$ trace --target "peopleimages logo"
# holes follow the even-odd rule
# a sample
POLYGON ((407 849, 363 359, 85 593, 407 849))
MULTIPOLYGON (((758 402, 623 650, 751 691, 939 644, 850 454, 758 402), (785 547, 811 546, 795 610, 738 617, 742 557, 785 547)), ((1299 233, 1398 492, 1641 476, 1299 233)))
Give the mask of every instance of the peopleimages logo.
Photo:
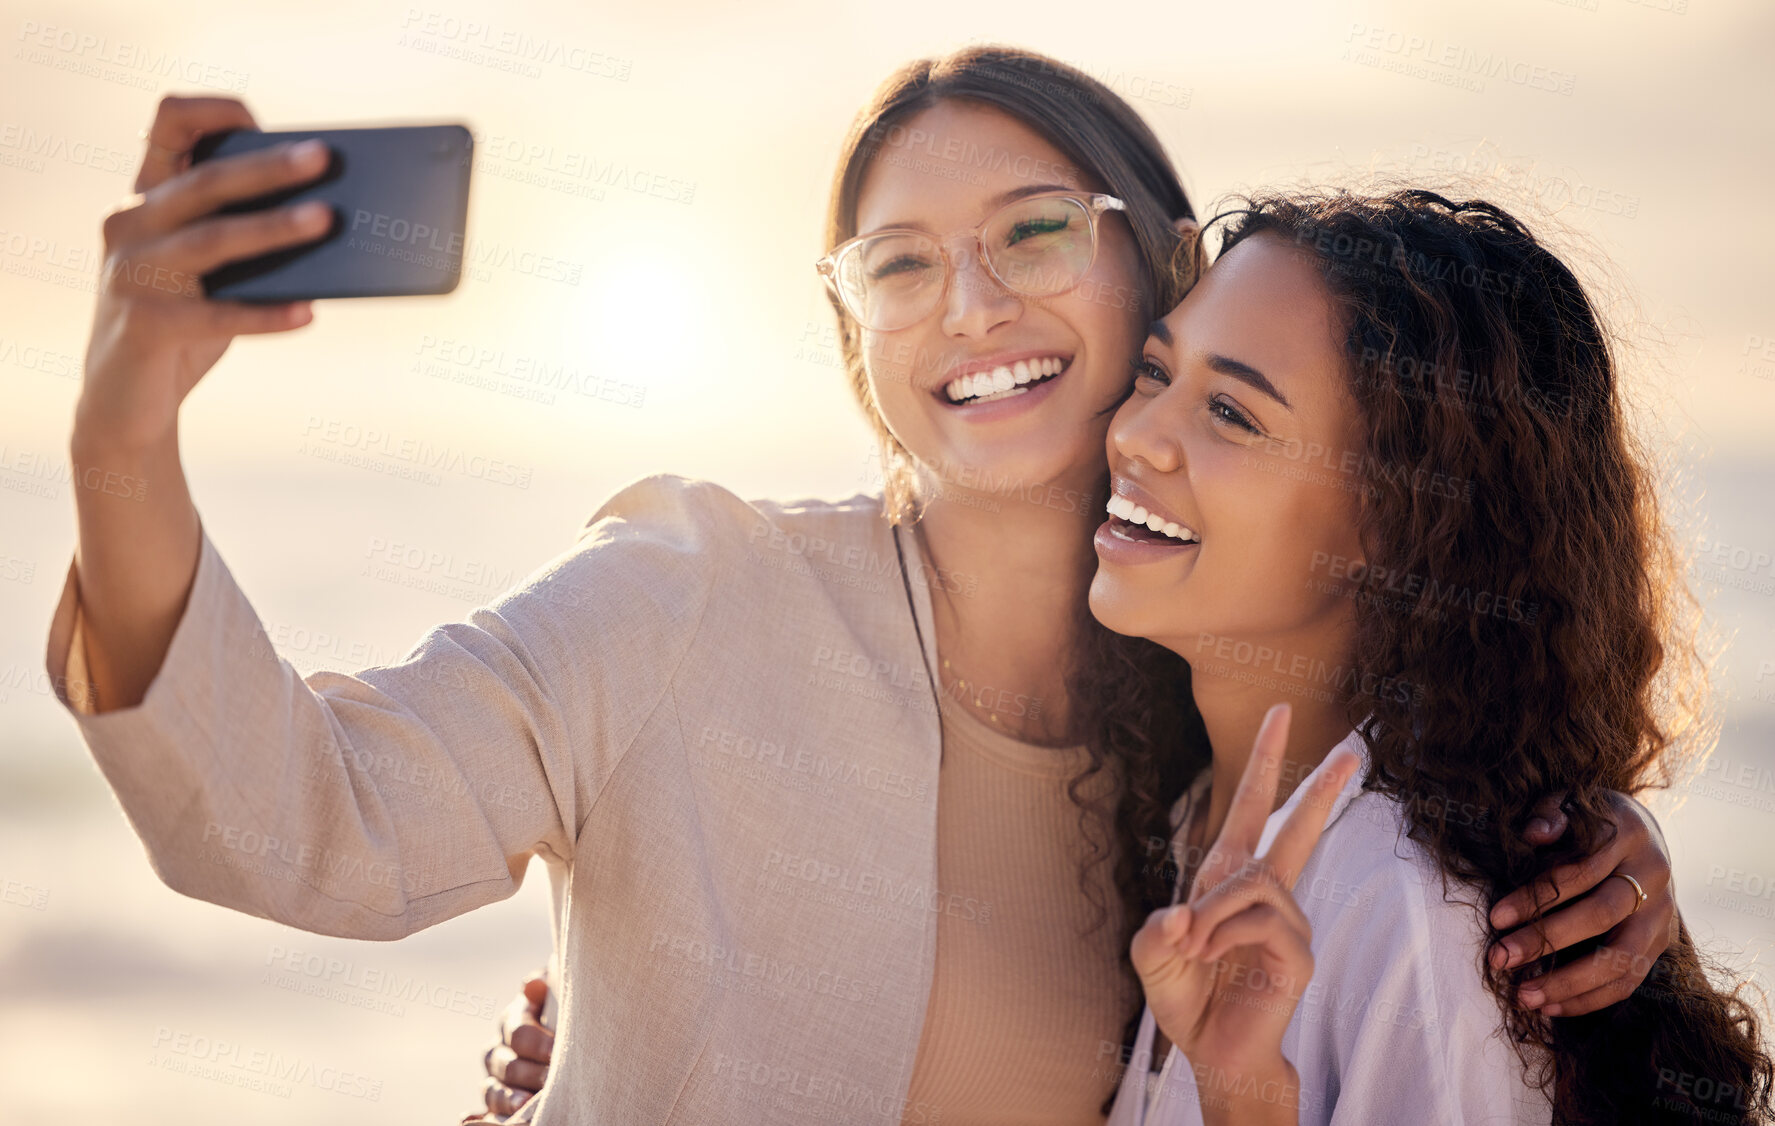
POLYGON ((460 255, 463 249, 464 236, 461 231, 447 232, 423 223, 415 223, 409 220, 356 208, 351 231, 358 235, 366 232, 374 237, 426 248, 440 253, 460 255), (440 235, 444 241, 439 243, 440 235))

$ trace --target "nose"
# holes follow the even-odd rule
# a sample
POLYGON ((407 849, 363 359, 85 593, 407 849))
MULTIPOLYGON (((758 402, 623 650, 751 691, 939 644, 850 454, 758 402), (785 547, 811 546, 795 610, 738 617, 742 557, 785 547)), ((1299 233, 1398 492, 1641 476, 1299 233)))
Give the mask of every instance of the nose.
POLYGON ((948 335, 983 338, 995 329, 1016 319, 1022 311, 1022 300, 1007 290, 991 275, 981 260, 977 244, 970 240, 965 246, 958 240, 950 245, 950 260, 955 264, 943 310, 942 330, 948 335))
POLYGON ((1112 463, 1116 456, 1144 462, 1157 472, 1174 473, 1186 465, 1180 437, 1183 419, 1174 417, 1172 387, 1155 396, 1145 397, 1135 393, 1119 409, 1107 434, 1112 463))

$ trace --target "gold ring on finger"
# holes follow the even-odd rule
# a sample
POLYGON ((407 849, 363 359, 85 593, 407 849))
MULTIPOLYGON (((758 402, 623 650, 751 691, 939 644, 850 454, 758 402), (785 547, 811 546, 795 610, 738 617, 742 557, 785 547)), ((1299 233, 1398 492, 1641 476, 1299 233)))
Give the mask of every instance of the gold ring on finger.
POLYGON ((1618 870, 1610 873, 1610 877, 1619 877, 1629 882, 1635 891, 1637 898, 1630 915, 1638 910, 1648 899, 1647 893, 1635 878, 1626 872, 1618 870))

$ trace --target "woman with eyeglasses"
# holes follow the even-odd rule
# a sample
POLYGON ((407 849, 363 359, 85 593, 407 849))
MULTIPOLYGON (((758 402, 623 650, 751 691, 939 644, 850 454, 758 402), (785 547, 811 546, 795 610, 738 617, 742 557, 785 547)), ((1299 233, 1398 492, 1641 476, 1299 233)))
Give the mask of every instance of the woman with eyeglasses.
MULTIPOLYGON (((306 306, 250 308, 126 286, 124 270, 101 292, 71 446, 74 459, 154 481, 144 501, 79 494, 79 545, 51 631, 49 673, 165 882, 179 891, 320 933, 392 939, 513 893, 531 852, 546 858, 553 881, 561 1044, 546 1091, 519 1112, 533 1121, 1101 1121, 1141 1009, 1127 939, 1172 892, 1171 810, 1210 756, 1182 660, 1097 626, 1085 602, 1109 485, 1101 445, 1151 317, 1175 303, 1170 261, 1194 214, 1158 142, 1129 106, 1090 78, 1038 55, 987 47, 902 67, 860 114, 840 158, 824 259, 852 385, 883 445, 883 493, 835 502, 745 500, 712 483, 662 475, 638 479, 601 505, 575 543, 493 604, 431 631, 397 666, 300 677, 265 644, 262 626, 201 522, 178 469, 177 406, 237 333, 286 331, 308 321, 306 306)), ((1674 907, 1667 859, 1649 814, 1615 793, 1607 810, 1621 830, 1578 866, 1535 869, 1499 950, 1514 966, 1602 934, 1606 957, 1574 962, 1545 980, 1544 1001, 1588 1012, 1626 997, 1667 942, 1674 907), (1635 907, 1614 871, 1633 877, 1652 901, 1635 907), (1528 926, 1553 891, 1573 906, 1528 926)), ((253 123, 230 99, 168 99, 155 119, 136 204, 105 219, 107 256, 193 272, 314 236, 291 215, 217 216, 218 205, 313 177, 319 164, 280 150, 185 166, 196 134, 253 123)), ((1566 829, 1551 786, 1536 816, 1508 829, 1545 845, 1566 829)))

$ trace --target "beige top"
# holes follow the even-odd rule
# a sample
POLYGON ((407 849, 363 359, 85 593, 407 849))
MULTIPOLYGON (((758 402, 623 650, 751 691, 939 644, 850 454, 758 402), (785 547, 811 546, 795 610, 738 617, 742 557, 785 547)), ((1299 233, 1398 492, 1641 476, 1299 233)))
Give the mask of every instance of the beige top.
MULTIPOLYGON (((937 919, 934 981, 911 1082, 911 1103, 935 1108, 942 1126, 1069 1126, 1103 1122, 1102 1106, 1120 1079, 1119 1051, 1124 1025, 1141 1004, 1138 980, 1121 970, 1119 912, 1110 865, 1098 864, 1090 873, 1099 904, 1110 913, 1103 921, 1079 880, 1085 854, 1077 807, 1065 791, 1087 760, 1083 747, 1055 750, 1016 741, 945 697, 937 818, 938 885, 949 906, 937 919)), ((1085 795, 1103 798, 1114 786, 1107 772, 1090 778, 1085 795)))
POLYGON ((73 564, 50 630, 47 672, 164 882, 180 892, 321 934, 391 940, 514 893, 532 850, 546 857, 553 879, 561 1023, 548 1085, 518 1116, 532 1122, 776 1123, 933 1121, 906 1097, 931 984, 938 921, 947 909, 936 883, 939 723, 930 673, 935 646, 923 567, 901 576, 916 547, 880 517, 878 497, 800 503, 748 502, 709 482, 657 474, 624 487, 595 512, 573 545, 489 605, 431 631, 396 665, 302 677, 270 647, 260 620, 204 529, 193 587, 163 664, 140 704, 92 716, 69 704, 84 697, 73 564))

